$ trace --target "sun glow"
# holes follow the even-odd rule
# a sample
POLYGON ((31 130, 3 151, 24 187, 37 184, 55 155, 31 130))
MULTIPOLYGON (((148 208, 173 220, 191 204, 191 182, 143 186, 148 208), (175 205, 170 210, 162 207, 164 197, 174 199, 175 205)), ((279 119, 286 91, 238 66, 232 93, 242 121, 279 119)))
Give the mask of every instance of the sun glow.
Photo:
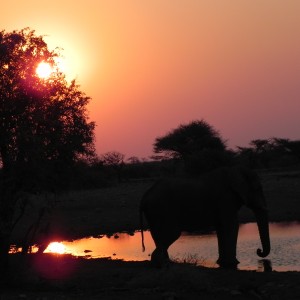
POLYGON ((63 254, 66 252, 65 246, 61 243, 57 242, 54 242, 50 243, 45 251, 46 252, 52 253, 63 254))
POLYGON ((49 77, 53 71, 53 69, 50 64, 45 62, 41 62, 36 69, 36 72, 38 76, 39 77, 43 79, 45 79, 49 77))
POLYGON ((67 68, 66 66, 66 62, 64 58, 60 57, 55 57, 57 58, 54 58, 56 65, 57 68, 59 72, 65 73, 67 68))
POLYGON ((50 77, 52 73, 57 72, 65 73, 67 68, 65 59, 61 57, 55 57, 54 60, 54 66, 48 63, 43 61, 39 63, 36 69, 36 73, 39 78, 46 79, 50 77))

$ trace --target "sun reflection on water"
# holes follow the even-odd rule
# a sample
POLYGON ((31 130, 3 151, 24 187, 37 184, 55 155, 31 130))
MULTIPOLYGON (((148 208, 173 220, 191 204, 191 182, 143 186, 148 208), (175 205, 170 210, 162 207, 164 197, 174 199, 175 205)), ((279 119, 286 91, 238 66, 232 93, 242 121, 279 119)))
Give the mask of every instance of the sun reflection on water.
POLYGON ((44 252, 47 253, 65 254, 67 253, 66 250, 66 248, 64 244, 60 242, 51 242, 45 250, 44 252))

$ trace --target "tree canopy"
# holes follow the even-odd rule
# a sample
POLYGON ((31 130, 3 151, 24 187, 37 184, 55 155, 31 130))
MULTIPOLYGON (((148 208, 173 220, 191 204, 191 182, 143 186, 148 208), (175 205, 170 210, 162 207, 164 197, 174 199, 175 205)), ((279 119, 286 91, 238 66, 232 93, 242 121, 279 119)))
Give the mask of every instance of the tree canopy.
POLYGON ((217 131, 210 125, 206 121, 202 120, 197 120, 180 126, 161 137, 156 138, 154 144, 154 152, 159 154, 161 153, 167 156, 172 157, 176 157, 183 158, 189 155, 208 149, 220 150, 223 151, 226 147, 225 143, 222 139, 217 131))
POLYGON ((21 168, 25 165, 33 169, 50 164, 64 165, 74 162, 79 158, 93 154, 94 148, 94 122, 89 122, 86 106, 90 99, 80 89, 74 80, 68 84, 64 74, 59 71, 56 60, 60 55, 59 49, 50 52, 42 36, 37 36, 33 30, 28 28, 8 33, 4 31, 0 31, 0 161, 4 171, 10 171, 21 168), (52 65, 53 71, 47 79, 38 77, 36 70, 41 61, 52 65))
POLYGON ((186 124, 180 125, 180 126, 161 137, 156 138, 154 144, 154 153, 162 155, 163 158, 179 159, 183 161, 187 172, 192 174, 196 174, 204 172, 224 164, 224 163, 228 161, 229 156, 226 148, 226 144, 223 140, 218 132, 209 124, 203 120, 196 120, 186 124))

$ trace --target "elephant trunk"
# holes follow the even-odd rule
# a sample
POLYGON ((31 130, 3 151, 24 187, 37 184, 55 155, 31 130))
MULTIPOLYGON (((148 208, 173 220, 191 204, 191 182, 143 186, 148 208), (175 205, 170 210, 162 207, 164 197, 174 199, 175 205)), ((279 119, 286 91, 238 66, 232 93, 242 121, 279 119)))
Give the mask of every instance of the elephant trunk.
POLYGON ((261 249, 257 249, 257 255, 260 257, 265 257, 269 255, 270 251, 270 242, 269 229, 268 218, 268 214, 266 209, 259 209, 254 212, 256 217, 257 224, 262 245, 262 251, 261 249))

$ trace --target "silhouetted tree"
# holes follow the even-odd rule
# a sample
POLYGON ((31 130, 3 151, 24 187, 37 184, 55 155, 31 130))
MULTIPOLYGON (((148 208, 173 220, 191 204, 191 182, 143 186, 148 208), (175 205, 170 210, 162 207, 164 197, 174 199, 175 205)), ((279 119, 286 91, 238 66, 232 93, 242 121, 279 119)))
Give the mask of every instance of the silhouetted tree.
POLYGON ((141 161, 138 157, 134 156, 130 157, 126 160, 131 164, 136 164, 141 163, 141 161))
POLYGON ((122 178, 122 170, 124 166, 124 161, 125 155, 119 152, 115 151, 110 151, 100 156, 100 160, 102 161, 104 165, 110 167, 117 173, 118 181, 121 182, 122 178))
POLYGON ((8 33, 4 31, 0 31, 0 160, 1 166, 0 185, 0 260, 7 251, 9 244, 9 238, 12 228, 12 221, 15 205, 21 193, 28 192, 34 192, 38 189, 52 188, 48 185, 56 184, 60 175, 76 161, 81 158, 93 155, 94 151, 94 123, 88 121, 86 106, 90 99, 81 91, 75 81, 68 83, 64 74, 60 72, 57 66, 56 59, 60 55, 59 50, 50 51, 42 36, 37 36, 34 31, 27 28, 22 30, 8 33), (54 68, 49 78, 43 79, 37 76, 36 69, 40 62, 47 62, 54 68))
POLYGON ((300 159, 300 141, 292 141, 288 139, 284 138, 278 138, 274 137, 267 139, 259 139, 253 140, 249 143, 251 147, 238 147, 238 151, 237 153, 240 161, 252 167, 259 168, 268 168, 272 166, 286 166, 290 164, 294 164, 296 162, 300 159))
POLYGON ((291 141, 288 139, 281 139, 280 141, 280 145, 285 148, 286 152, 287 152, 295 156, 299 159, 300 159, 300 140, 297 140, 291 141))
POLYGON ((221 165, 228 160, 228 153, 226 150, 226 146, 220 135, 213 127, 203 120, 196 120, 184 125, 180 125, 179 127, 171 131, 164 136, 155 139, 154 148, 154 152, 166 158, 175 158, 184 161, 185 167, 189 173, 196 173, 209 170, 221 165))
POLYGON ((260 163, 263 167, 268 168, 270 163, 271 157, 271 153, 273 152, 274 146, 271 140, 269 139, 257 139, 251 141, 250 144, 252 146, 256 156, 258 158, 260 163))
POLYGON ((269 139, 257 139, 250 141, 250 145, 253 147, 255 152, 257 153, 261 153, 266 152, 271 150, 272 146, 272 144, 269 139))
POLYGON ((159 154, 162 153, 174 158, 183 158, 188 155, 201 151, 205 149, 226 150, 225 142, 221 138, 219 134, 213 127, 203 120, 198 121, 193 121, 188 124, 182 125, 166 134, 165 136, 156 138, 154 145, 154 152, 159 154))

